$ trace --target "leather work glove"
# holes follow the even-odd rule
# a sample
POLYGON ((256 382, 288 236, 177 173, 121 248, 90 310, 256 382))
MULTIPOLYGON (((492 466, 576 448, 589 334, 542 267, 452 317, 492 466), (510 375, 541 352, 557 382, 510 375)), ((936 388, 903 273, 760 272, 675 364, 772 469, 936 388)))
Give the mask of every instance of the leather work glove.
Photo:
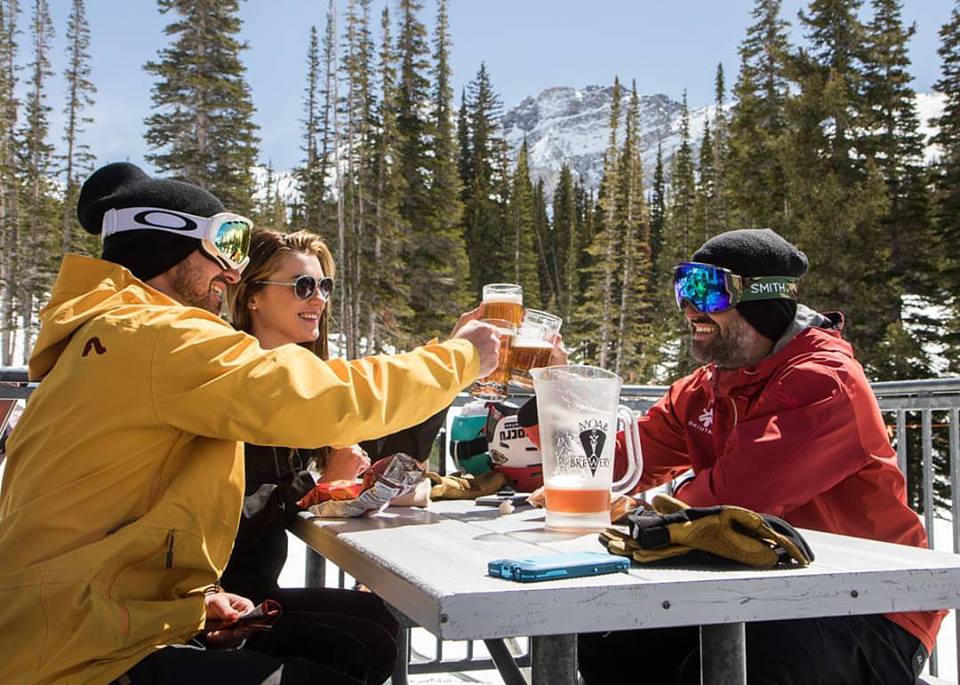
POLYGON ((670 496, 658 495, 653 499, 653 510, 635 512, 629 515, 629 533, 610 528, 600 535, 600 540, 611 553, 630 557, 640 563, 672 562, 702 564, 733 561, 759 568, 773 568, 777 566, 808 566, 814 558, 814 554, 800 534, 786 522, 776 517, 760 514, 740 507, 724 505, 711 507, 691 508, 670 496))
POLYGON ((425 473, 432 483, 430 494, 431 499, 438 500, 474 499, 481 496, 494 494, 504 487, 506 480, 504 474, 496 471, 488 471, 477 475, 469 474, 462 476, 441 476, 433 471, 425 473))

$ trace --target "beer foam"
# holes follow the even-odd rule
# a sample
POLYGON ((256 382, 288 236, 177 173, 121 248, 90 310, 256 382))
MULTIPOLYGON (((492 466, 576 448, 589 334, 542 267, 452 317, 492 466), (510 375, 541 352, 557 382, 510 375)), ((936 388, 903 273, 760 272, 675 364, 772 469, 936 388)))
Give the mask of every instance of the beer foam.
POLYGON ((591 484, 591 479, 572 474, 559 474, 545 479, 545 486, 552 489, 565 490, 579 490, 591 484))
POLYGON ((501 303, 517 304, 522 306, 522 293, 497 293, 484 297, 483 302, 486 304, 501 303))
POLYGON ((552 349, 553 344, 540 338, 536 338, 522 337, 522 331, 514 341, 514 348, 520 347, 527 348, 552 349))

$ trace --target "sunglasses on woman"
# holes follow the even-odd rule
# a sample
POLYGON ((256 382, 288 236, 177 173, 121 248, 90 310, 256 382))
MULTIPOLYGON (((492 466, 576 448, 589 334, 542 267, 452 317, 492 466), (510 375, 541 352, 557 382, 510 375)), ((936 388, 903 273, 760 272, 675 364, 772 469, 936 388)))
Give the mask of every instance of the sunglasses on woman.
POLYGON ((295 296, 301 300, 309 300, 317 291, 324 301, 328 301, 332 292, 334 283, 332 278, 328 277, 319 278, 309 275, 301 275, 290 281, 259 280, 254 283, 258 284, 280 285, 293 288, 295 296))

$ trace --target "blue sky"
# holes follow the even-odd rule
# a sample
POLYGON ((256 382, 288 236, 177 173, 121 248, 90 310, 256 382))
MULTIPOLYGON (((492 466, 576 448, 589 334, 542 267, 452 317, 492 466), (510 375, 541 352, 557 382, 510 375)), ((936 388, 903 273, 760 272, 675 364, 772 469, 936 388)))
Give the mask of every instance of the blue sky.
MULTIPOLYGON (((635 78, 641 94, 663 93, 678 100, 686 87, 691 107, 706 104, 713 99, 713 76, 718 61, 723 63, 729 85, 735 78, 738 65, 737 48, 750 21, 751 0, 450 0, 453 76, 458 94, 485 60, 494 85, 507 108, 549 86, 609 84, 615 75, 628 82, 635 78)), ((168 21, 150 0, 86 0, 91 36, 92 77, 98 89, 93 117, 85 138, 100 163, 127 159, 140 164, 147 150, 141 121, 149 114, 151 78, 141 67, 167 42, 162 29, 168 21)), ((262 161, 270 160, 277 169, 289 169, 300 159, 299 141, 305 58, 310 24, 324 27, 326 0, 247 0, 240 5, 248 49, 244 55, 260 128, 262 161)), ((927 93, 939 76, 938 29, 948 19, 953 3, 948 0, 905 0, 904 20, 918 24, 910 46, 916 90, 927 93)), ((54 108, 51 131, 58 137, 62 128, 64 35, 70 0, 49 0, 57 34, 52 61, 56 75, 50 85, 48 104, 54 108)), ((796 12, 807 4, 800 0, 783 0, 783 17, 796 26, 796 12)), ((432 26, 436 3, 426 0, 423 18, 432 26)), ((22 35, 21 61, 27 61, 28 36, 22 35)), ((383 0, 373 0, 377 27, 383 0)), ((25 28, 31 2, 24 0, 26 11, 21 22, 25 28)))

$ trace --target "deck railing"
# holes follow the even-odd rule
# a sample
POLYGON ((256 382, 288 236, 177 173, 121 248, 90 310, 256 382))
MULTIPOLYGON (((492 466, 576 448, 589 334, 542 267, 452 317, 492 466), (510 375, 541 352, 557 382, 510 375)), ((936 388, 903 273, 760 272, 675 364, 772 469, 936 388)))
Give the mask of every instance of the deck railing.
MULTIPOLYGON (((952 486, 960 481, 960 378, 881 382, 872 384, 898 456, 898 462, 907 477, 909 503, 923 518, 931 548, 937 543, 936 522, 949 523, 953 553, 960 553, 960 529, 955 513, 960 510, 960 488, 952 486)), ((435 656, 424 660, 415 658, 409 661, 410 673, 454 672, 494 667, 494 659, 477 657, 472 642, 459 651, 455 660, 444 659, 444 643, 437 641, 435 656)), ((25 399, 36 385, 27 382, 26 369, 21 367, 0 367, 0 399, 16 398, 25 399)), ((328 562, 314 553, 307 555, 307 586, 345 586, 348 579, 342 570, 336 569, 336 579, 326 572, 328 562)), ((623 386, 622 402, 641 413, 664 394, 666 386, 623 386)), ((438 435, 439 471, 444 472, 457 466, 449 456, 446 429, 438 435)), ((951 612, 954 621, 959 673, 960 669, 960 630, 955 612, 951 612)), ((502 644, 491 644, 489 650, 498 662, 503 656, 502 644)), ((931 674, 938 675, 939 666, 936 651, 930 661, 931 674)), ((453 405, 458 408, 470 399, 462 394, 453 405)), ((410 650, 408 630, 401 647, 410 650)), ((404 679, 399 672, 393 681, 399 685, 404 679)), ((528 655, 520 654, 519 662, 523 665, 528 655)))

